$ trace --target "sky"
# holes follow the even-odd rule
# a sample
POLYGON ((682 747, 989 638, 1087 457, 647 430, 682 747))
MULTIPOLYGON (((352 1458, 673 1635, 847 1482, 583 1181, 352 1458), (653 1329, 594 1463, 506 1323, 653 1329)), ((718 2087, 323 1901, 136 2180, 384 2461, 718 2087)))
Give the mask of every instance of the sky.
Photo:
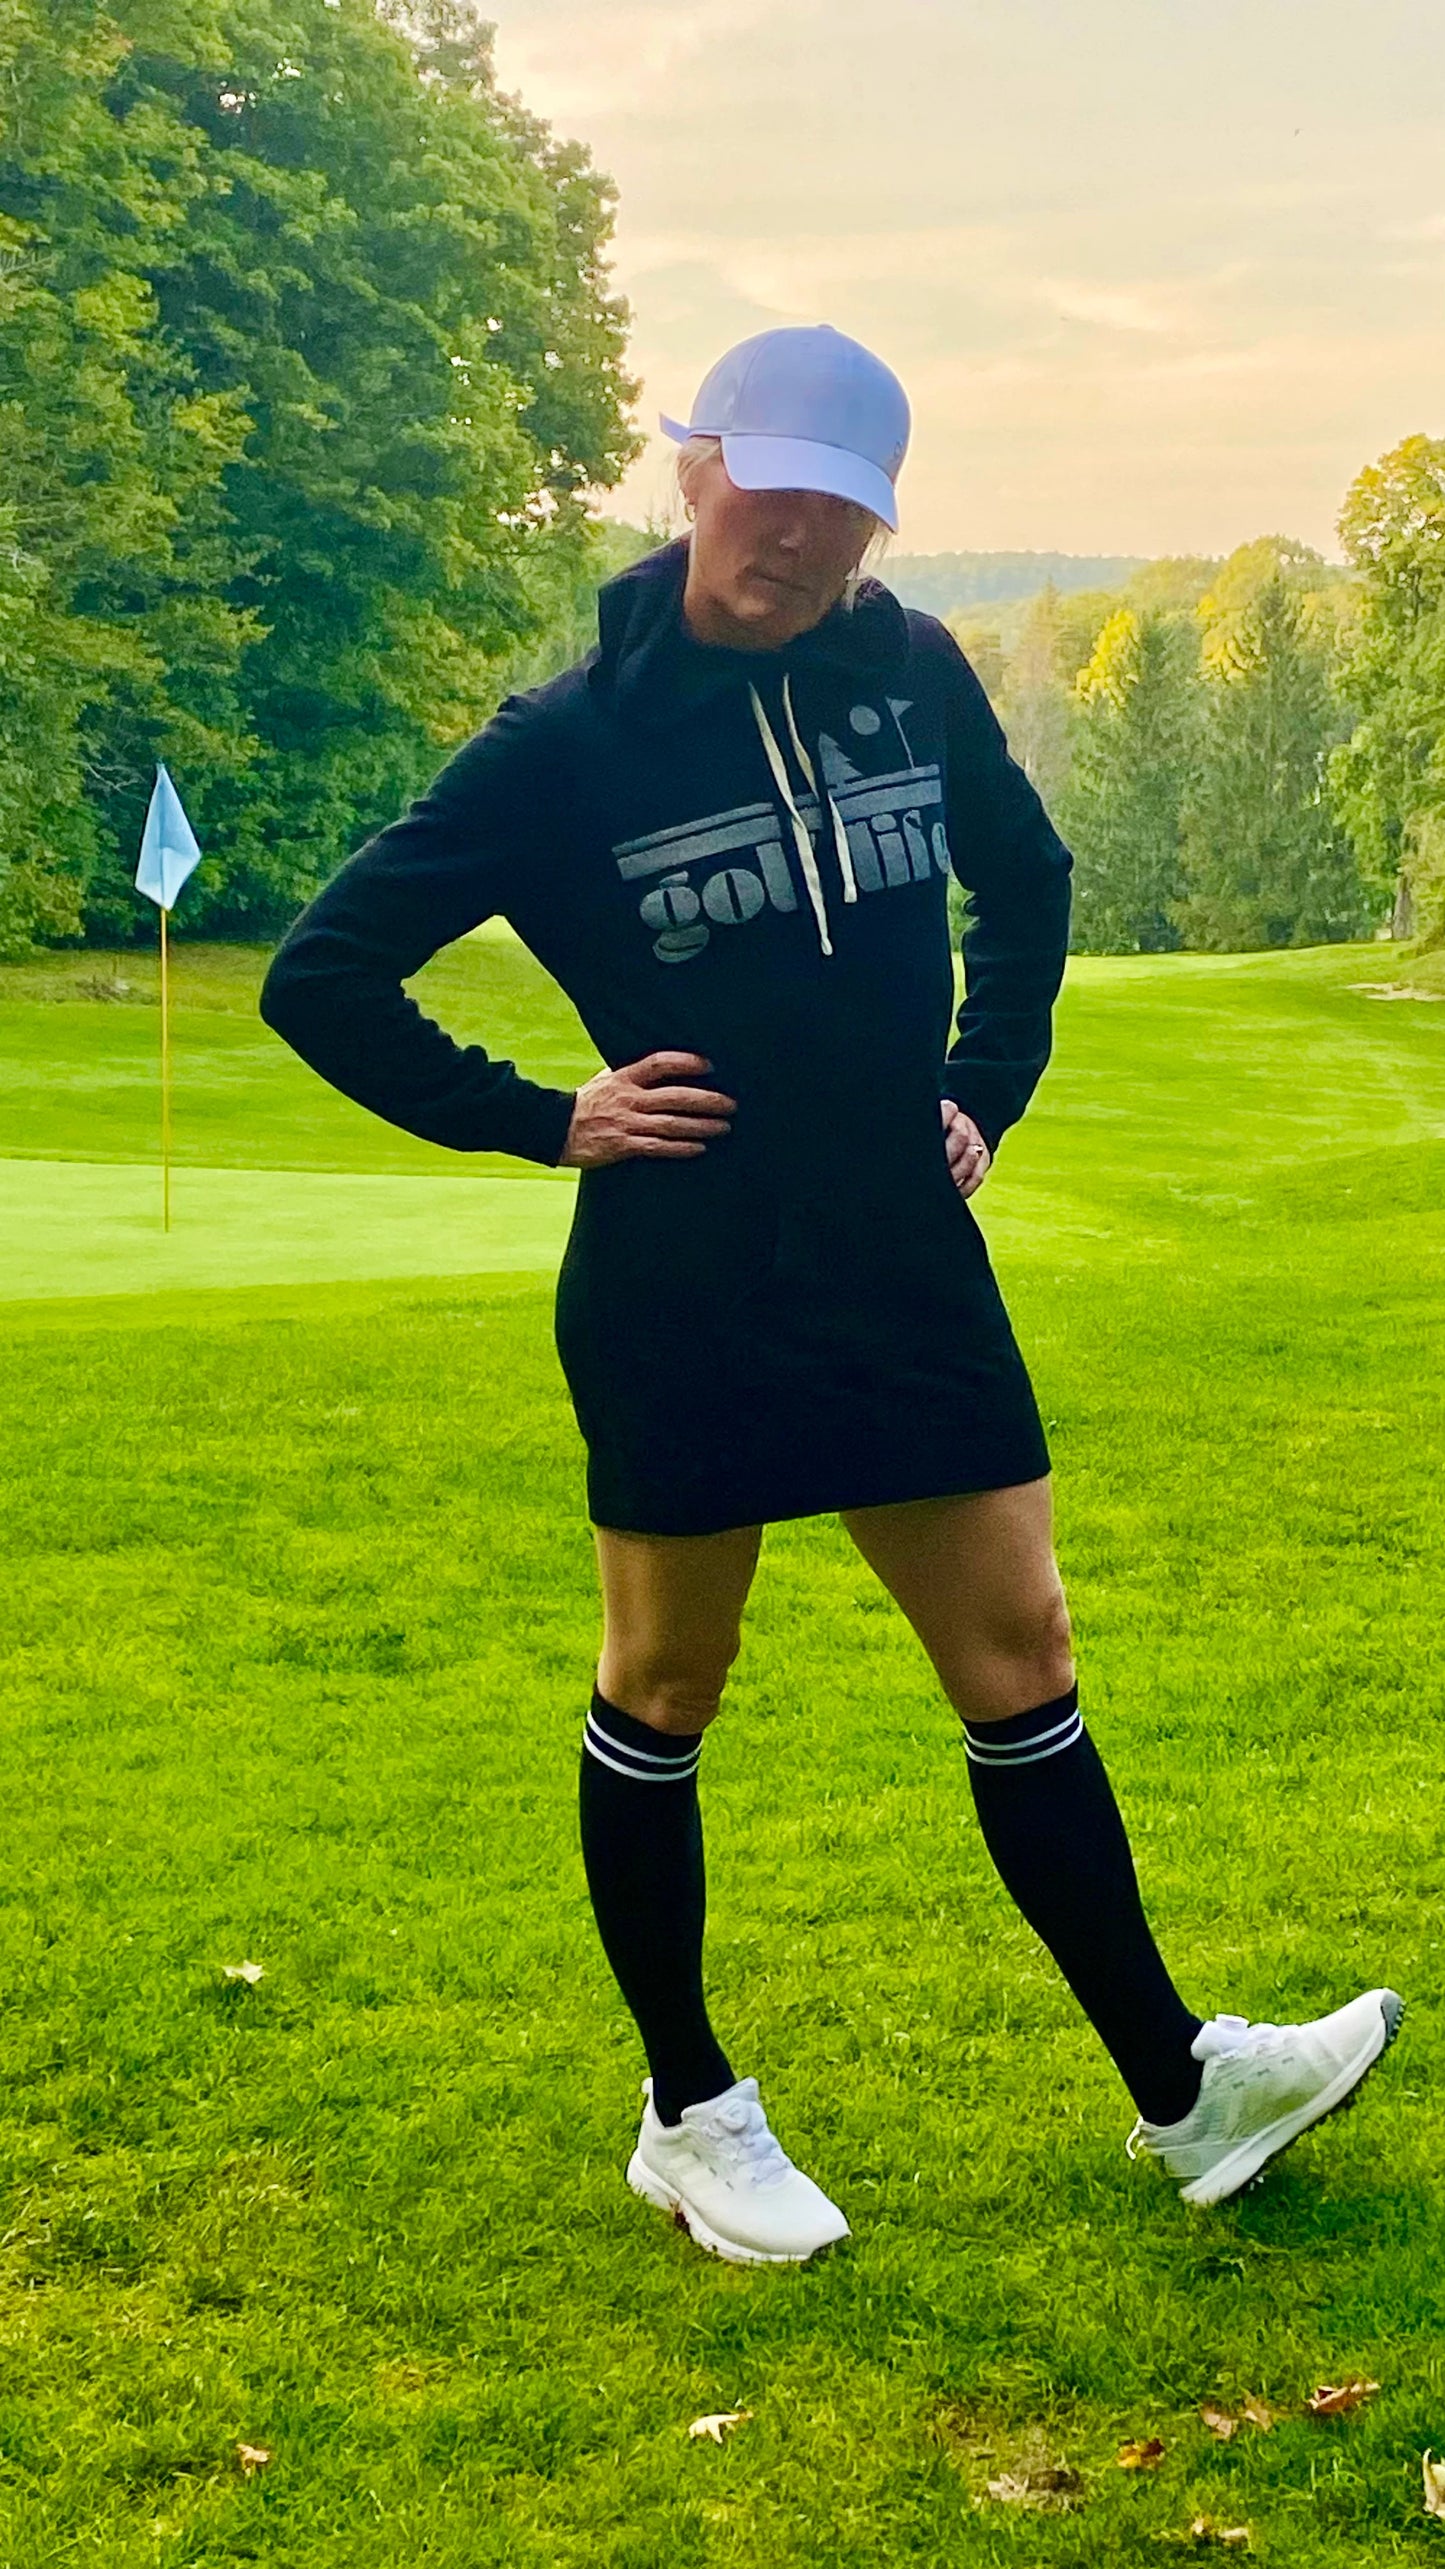
POLYGON ((735 340, 781 323, 829 321, 871 345, 903 378, 915 422, 900 493, 899 550, 1034 549, 1092 553, 1222 552, 1261 533, 1290 533, 1337 557, 1336 516, 1358 469, 1413 431, 1445 435, 1445 13, 1439 0, 660 0, 483 0, 497 15, 497 75, 560 134, 581 139, 619 188, 613 279, 632 307, 631 351, 650 448, 605 506, 634 520, 667 510, 671 448, 655 431, 659 408, 684 416, 711 360, 735 340))

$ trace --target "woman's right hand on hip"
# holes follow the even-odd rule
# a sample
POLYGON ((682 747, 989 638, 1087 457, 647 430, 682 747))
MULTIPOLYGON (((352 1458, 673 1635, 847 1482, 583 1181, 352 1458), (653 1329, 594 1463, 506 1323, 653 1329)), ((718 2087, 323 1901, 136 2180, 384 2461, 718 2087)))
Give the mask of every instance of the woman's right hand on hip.
POLYGON ((557 1165, 567 1167, 601 1166, 635 1156, 661 1157, 698 1155, 713 1137, 728 1134, 736 1100, 718 1091, 667 1084, 686 1072, 708 1071, 712 1065, 700 1054, 660 1051, 617 1069, 601 1071, 578 1090, 566 1142, 557 1165))

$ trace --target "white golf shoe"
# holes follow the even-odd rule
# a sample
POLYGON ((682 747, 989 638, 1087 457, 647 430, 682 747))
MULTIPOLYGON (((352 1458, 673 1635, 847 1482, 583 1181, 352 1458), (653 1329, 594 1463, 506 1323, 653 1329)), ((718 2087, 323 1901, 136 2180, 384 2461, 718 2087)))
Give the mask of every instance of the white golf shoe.
POLYGON ((1211 2206, 1238 2192, 1301 2133, 1346 2102, 1398 2031, 1405 2003, 1393 1990, 1377 1987, 1324 2017, 1301 2025, 1252 2024, 1238 2015, 1220 2014, 1202 2027, 1190 2049, 1204 2065, 1200 2095, 1190 2113, 1172 2125, 1155 2126, 1140 2118, 1125 2144, 1129 2157, 1152 2156, 1180 2182, 1181 2199, 1194 2205, 1211 2206))
POLYGON ((699 2246, 731 2262, 799 2262, 850 2233, 846 2219, 811 2180, 794 2166, 772 2133, 760 2102, 757 2081, 749 2076, 717 2097, 685 2108, 678 2126, 663 2126, 653 2108, 650 2078, 642 2083, 646 2102, 637 2144, 627 2169, 627 2181, 636 2193, 673 2216, 699 2246))

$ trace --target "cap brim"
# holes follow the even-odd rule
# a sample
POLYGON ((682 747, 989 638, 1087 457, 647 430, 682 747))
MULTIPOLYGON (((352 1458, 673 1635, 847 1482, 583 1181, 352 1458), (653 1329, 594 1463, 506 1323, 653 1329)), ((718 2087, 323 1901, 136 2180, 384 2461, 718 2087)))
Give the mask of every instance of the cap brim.
POLYGON ((868 509, 895 533, 898 525, 897 504, 893 485, 880 467, 846 449, 813 441, 758 434, 724 432, 721 439, 724 464, 730 478, 738 488, 750 491, 796 489, 814 491, 848 500, 868 509))

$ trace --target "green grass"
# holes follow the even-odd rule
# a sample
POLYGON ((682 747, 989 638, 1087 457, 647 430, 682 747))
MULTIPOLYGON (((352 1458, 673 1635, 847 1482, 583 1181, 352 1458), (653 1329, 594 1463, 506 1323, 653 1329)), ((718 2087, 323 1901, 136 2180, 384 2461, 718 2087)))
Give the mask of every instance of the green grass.
MULTIPOLYGON (((372 1118, 317 1080, 260 1022, 255 1007, 268 951, 180 944, 173 952, 174 1068, 174 1156, 180 1165, 407 1174, 537 1178, 537 1166, 493 1154, 446 1155, 372 1118)), ((153 1162, 159 1155, 158 959, 145 951, 134 955, 75 955, 0 970, 0 1154, 88 1162, 153 1162)), ((516 1059, 528 1076, 550 1085, 571 1086, 600 1065, 572 1007, 500 920, 437 959, 410 985, 419 1001, 464 1040, 484 1041, 492 1055, 516 1059)))
MULTIPOLYGON (((849 2211, 854 2241, 813 2270, 758 2275, 711 2265, 624 2191, 641 2064, 592 1938, 573 1833, 576 1744, 598 1633, 579 1445, 551 1344, 548 1278, 479 1273, 468 1233, 455 1272, 363 1280, 395 1184, 454 1204, 477 1175, 317 1096, 245 1016, 258 962, 198 956, 179 1051, 209 1082, 183 1221, 240 1250, 252 1215, 224 1172, 331 1170, 314 1199, 353 1277, 183 1291, 189 1268, 104 1266, 130 1288, 84 1299, 71 1257, 42 1300, 11 1300, 3 1385, 7 1590, 0 1870, 0 2564, 128 2569, 511 2569, 892 2569, 1092 2569, 1166 2561, 1197 2514, 1251 2527, 1255 2559, 1305 2569, 1438 2556, 1419 2498, 1419 2454, 1445 2447, 1440 1590, 1445 1442, 1445 1005, 1371 999, 1351 983, 1445 978, 1365 948, 1286 957, 1075 964, 1060 1013, 1057 1065, 978 1203, 1050 1423, 1086 1704, 1125 1805, 1159 1934, 1194 2004, 1293 2017, 1388 1977, 1412 2002, 1401 2042, 1354 2112, 1301 2143, 1256 2195, 1204 2216, 1121 2153, 1130 2107, 979 1850, 956 1733, 916 1643, 830 1519, 770 1528, 730 1702, 705 1756, 717 2013, 788 2144, 849 2211), (1211 2440, 1197 2403, 1258 2392, 1280 2407, 1355 2372, 1384 2386, 1356 2418, 1211 2440), (985 2482, 1036 2451, 1083 2474, 1083 2502, 1057 2517, 990 2502, 985 2482), (722 2451, 686 2440, 692 2416, 742 2404, 754 2417, 722 2451), (1119 2472, 1118 2442, 1158 2434, 1158 2472, 1119 2472), (244 1957, 266 1966, 255 1990, 222 1979, 244 1957), (275 2457, 244 2480, 238 2439, 275 2457)), ((102 1257, 145 1142, 147 1008, 72 998, 56 966, 2 977, 0 1030, 33 1074, 22 1134, 38 1202, 108 1160, 91 1254, 102 1257)), ((530 1005, 517 954, 494 939, 446 958, 448 1018, 491 1032, 501 983, 530 1005)), ((569 1084, 592 1065, 560 1002, 498 1047, 569 1084)))
POLYGON ((172 1179, 172 1232, 162 1232, 162 1186, 155 1169, 123 1164, 0 1159, 0 1301, 322 1281, 555 1268, 572 1217, 574 1180, 561 1185, 545 1171, 535 1181, 184 1167, 172 1179))

